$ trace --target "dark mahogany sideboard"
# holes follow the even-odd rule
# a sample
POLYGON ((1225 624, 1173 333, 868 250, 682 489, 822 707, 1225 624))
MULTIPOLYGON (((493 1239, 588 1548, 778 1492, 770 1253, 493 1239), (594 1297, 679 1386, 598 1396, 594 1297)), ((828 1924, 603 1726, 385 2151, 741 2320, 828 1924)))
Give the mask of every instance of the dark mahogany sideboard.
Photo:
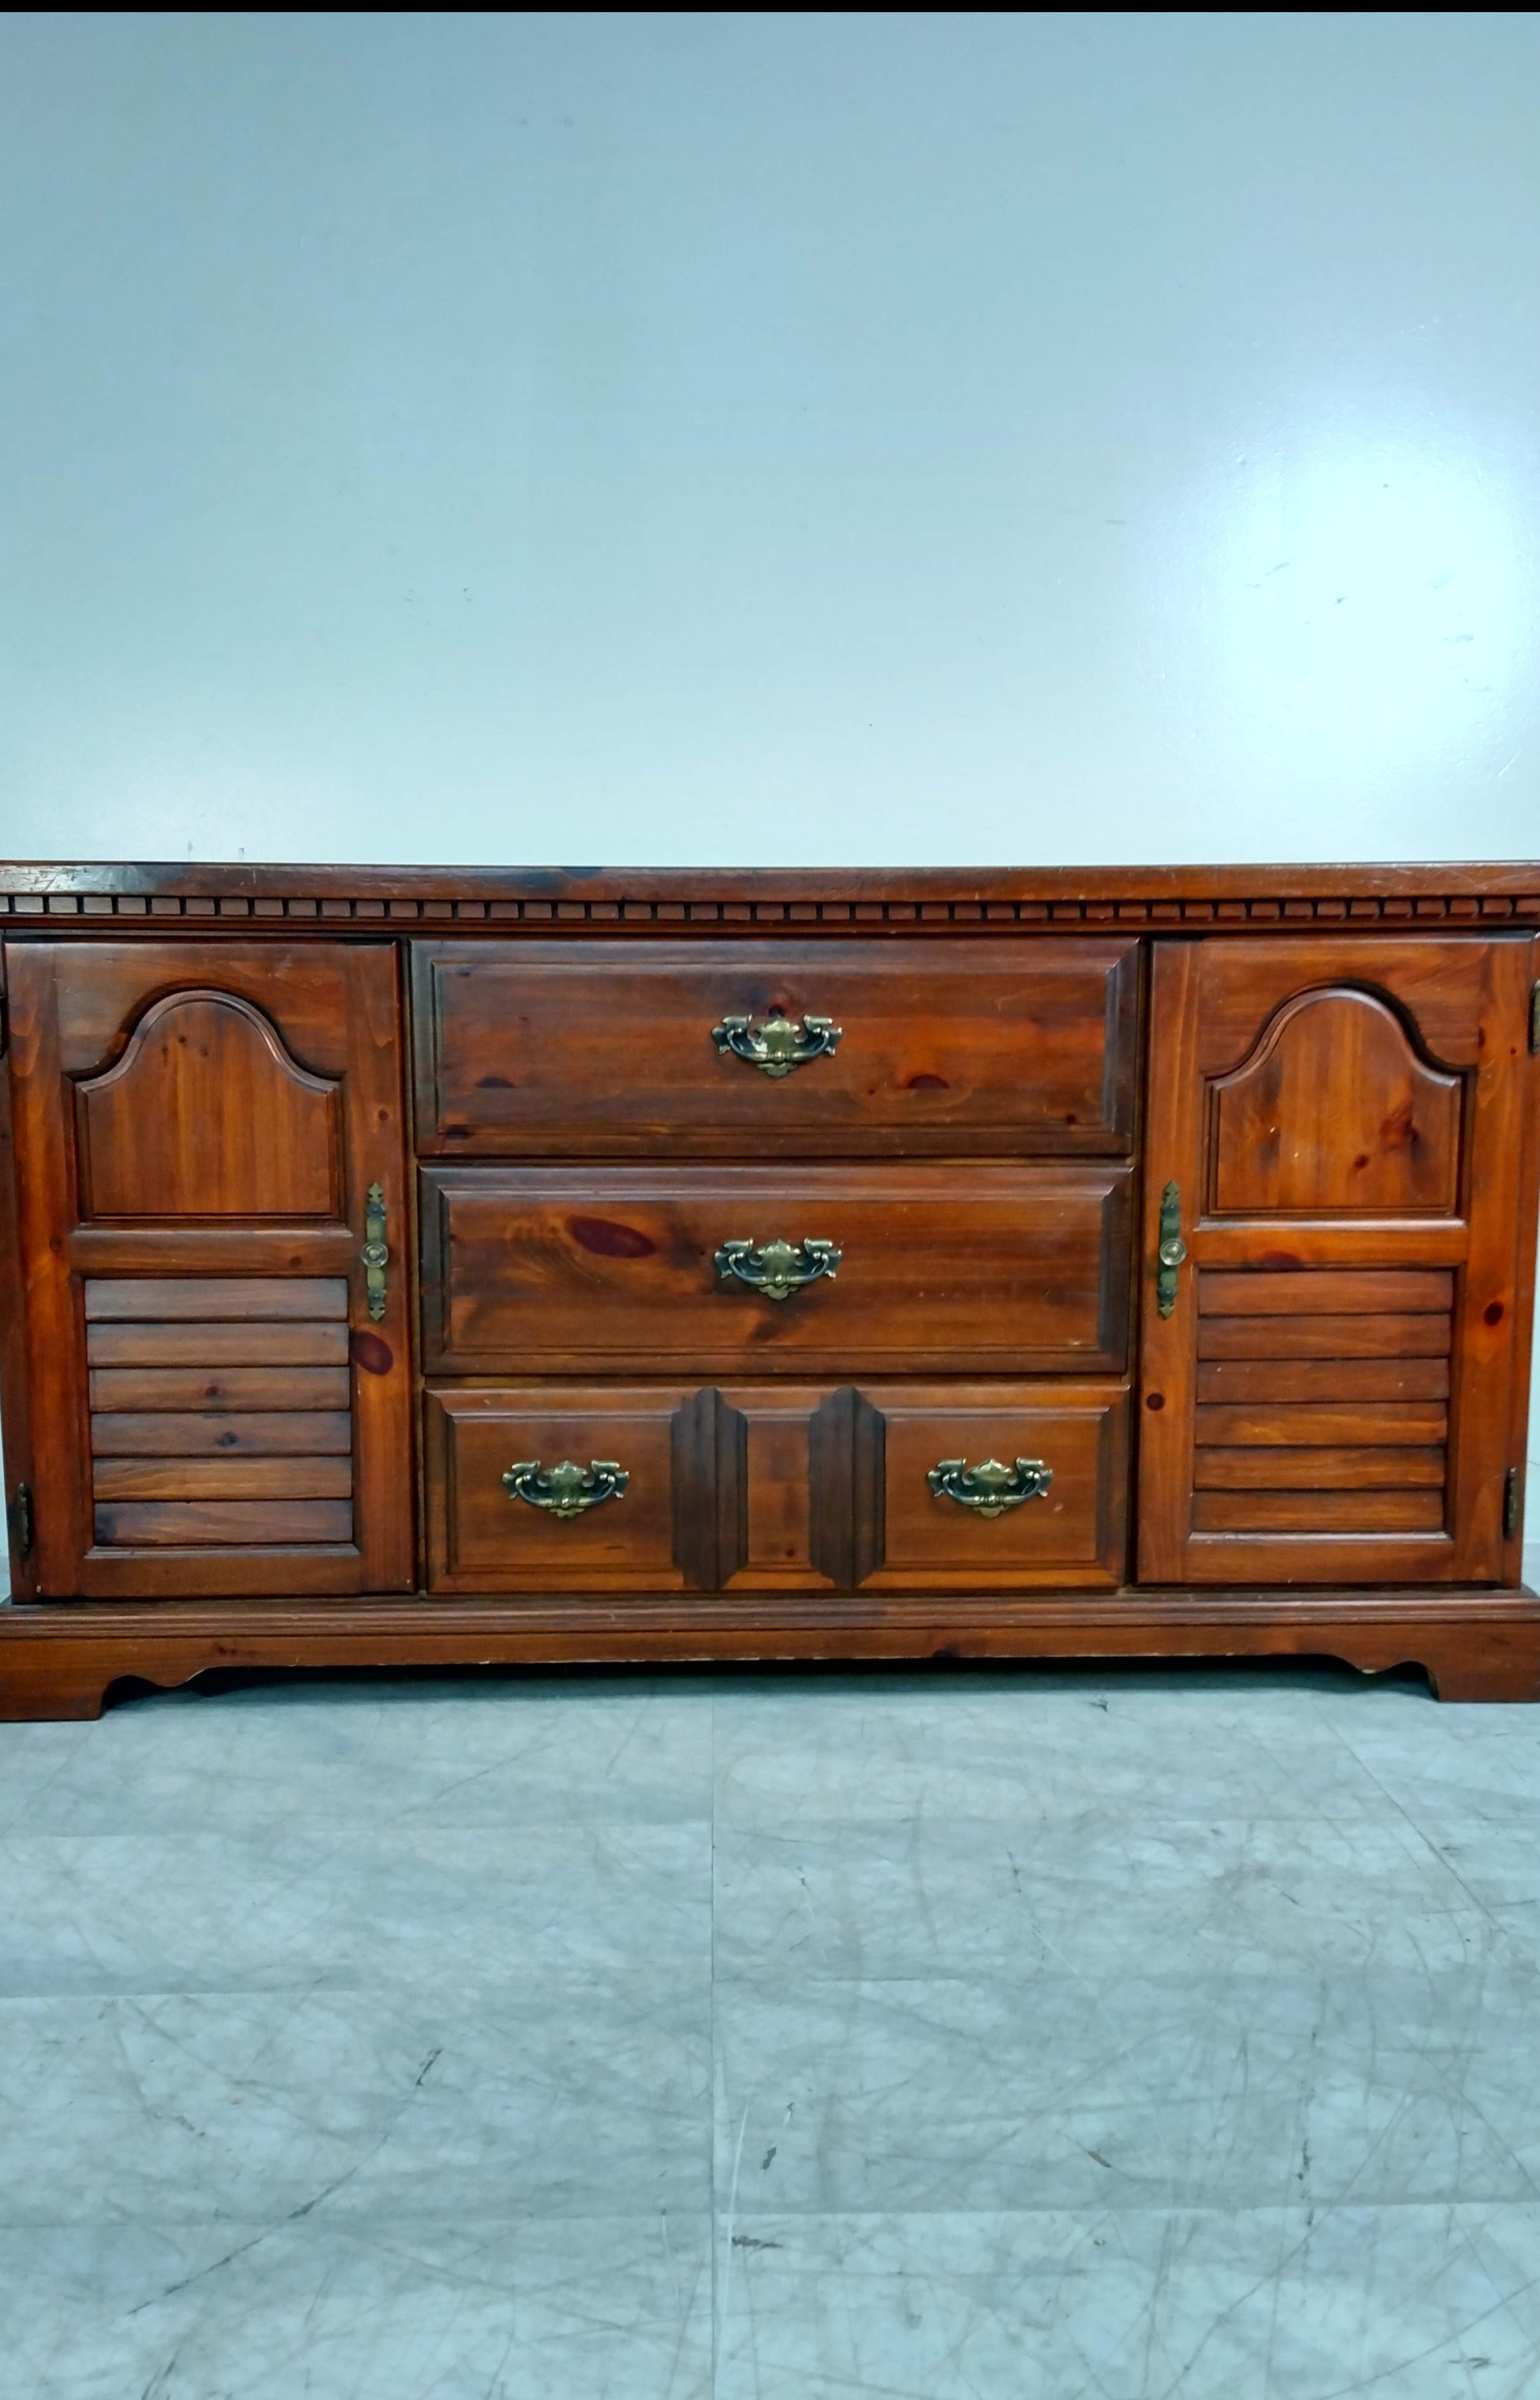
POLYGON ((1369 1669, 1419 1662, 1445 1698, 1540 1695, 1540 1602, 1520 1587, 1520 1548, 1540 1137, 1540 866, 820 873, 21 866, 0 869, 7 1046, 0 1191, 5 1459, 14 1605, 0 1612, 0 1715, 91 1715, 116 1678, 172 1685, 215 1667, 733 1658, 1330 1654, 1369 1669))

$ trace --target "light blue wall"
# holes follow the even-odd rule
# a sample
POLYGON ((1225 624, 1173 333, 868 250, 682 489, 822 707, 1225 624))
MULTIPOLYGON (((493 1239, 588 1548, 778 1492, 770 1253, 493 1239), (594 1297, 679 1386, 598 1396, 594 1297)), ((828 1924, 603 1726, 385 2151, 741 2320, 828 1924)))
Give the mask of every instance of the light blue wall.
POLYGON ((702 862, 930 862, 1513 855, 1540 850, 1540 20, 1533 14, 24 14, 0 23, 0 847, 30 854, 702 862))
POLYGON ((1534 14, 959 15, 206 14, 11 16, 0 30, 1 846, 31 852, 675 862, 1385 856, 1533 851, 1540 811, 1537 392, 1540 389, 1540 20, 1534 14))

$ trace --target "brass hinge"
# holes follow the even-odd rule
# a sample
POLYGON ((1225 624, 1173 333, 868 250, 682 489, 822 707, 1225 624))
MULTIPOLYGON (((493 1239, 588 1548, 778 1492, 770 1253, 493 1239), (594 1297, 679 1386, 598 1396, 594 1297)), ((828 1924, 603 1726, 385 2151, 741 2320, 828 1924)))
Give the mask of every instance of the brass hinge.
POLYGON ((366 1271, 367 1310, 372 1321, 382 1321, 387 1313, 387 1269, 390 1256, 387 1242, 387 1211, 383 1187, 376 1180, 367 1188, 365 1214, 365 1240, 359 1254, 366 1271))
POLYGON ((1505 1480, 1503 1520, 1503 1538, 1509 1540, 1517 1537, 1520 1528, 1522 1487, 1522 1475, 1519 1466, 1512 1466, 1507 1470, 1505 1480))
POLYGON ((1529 1046, 1532 1054, 1540 1054, 1540 978, 1532 985, 1529 1032, 1529 1046))
POLYGON ((1160 1208, 1157 1256, 1157 1308, 1163 1319, 1171 1316, 1176 1307, 1179 1268, 1187 1260, 1188 1252, 1180 1234, 1181 1213, 1179 1190, 1176 1181, 1168 1181, 1164 1189, 1160 1208))
POLYGON ((34 1547, 34 1532, 32 1495, 28 1485, 24 1482, 18 1485, 6 1509, 11 1543, 19 1559, 25 1561, 30 1555, 34 1547))

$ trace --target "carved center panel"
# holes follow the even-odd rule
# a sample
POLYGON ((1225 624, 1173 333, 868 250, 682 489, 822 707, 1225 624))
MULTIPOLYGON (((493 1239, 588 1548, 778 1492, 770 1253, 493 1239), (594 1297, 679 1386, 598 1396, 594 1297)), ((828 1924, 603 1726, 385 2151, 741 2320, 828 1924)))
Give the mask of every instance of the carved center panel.
POLYGON ((1383 1001, 1359 989, 1339 988, 1304 992, 1277 1011, 1245 1063, 1212 1085, 1210 1208, 1220 1214, 1455 1212, 1458 1203, 1463 1079, 1431 1067, 1418 1057, 1400 1017, 1383 1001))
POLYGON ((135 1029, 123 1056, 108 1071, 76 1087, 82 1213, 87 1219, 118 1217, 339 1217, 337 1085, 298 1066, 272 1023, 251 1003, 229 993, 202 989, 174 993, 151 1005, 135 1029))

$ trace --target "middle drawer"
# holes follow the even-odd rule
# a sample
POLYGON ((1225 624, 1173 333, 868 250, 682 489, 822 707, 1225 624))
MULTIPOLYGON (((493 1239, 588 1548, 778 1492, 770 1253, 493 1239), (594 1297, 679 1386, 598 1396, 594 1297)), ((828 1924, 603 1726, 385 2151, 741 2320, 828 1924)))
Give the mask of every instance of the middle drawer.
POLYGON ((1120 1166, 1025 1167, 424 1168, 422 1175, 424 1364, 431 1373, 724 1374, 784 1370, 804 1374, 1123 1371, 1128 1348, 1129 1169, 1120 1166))

